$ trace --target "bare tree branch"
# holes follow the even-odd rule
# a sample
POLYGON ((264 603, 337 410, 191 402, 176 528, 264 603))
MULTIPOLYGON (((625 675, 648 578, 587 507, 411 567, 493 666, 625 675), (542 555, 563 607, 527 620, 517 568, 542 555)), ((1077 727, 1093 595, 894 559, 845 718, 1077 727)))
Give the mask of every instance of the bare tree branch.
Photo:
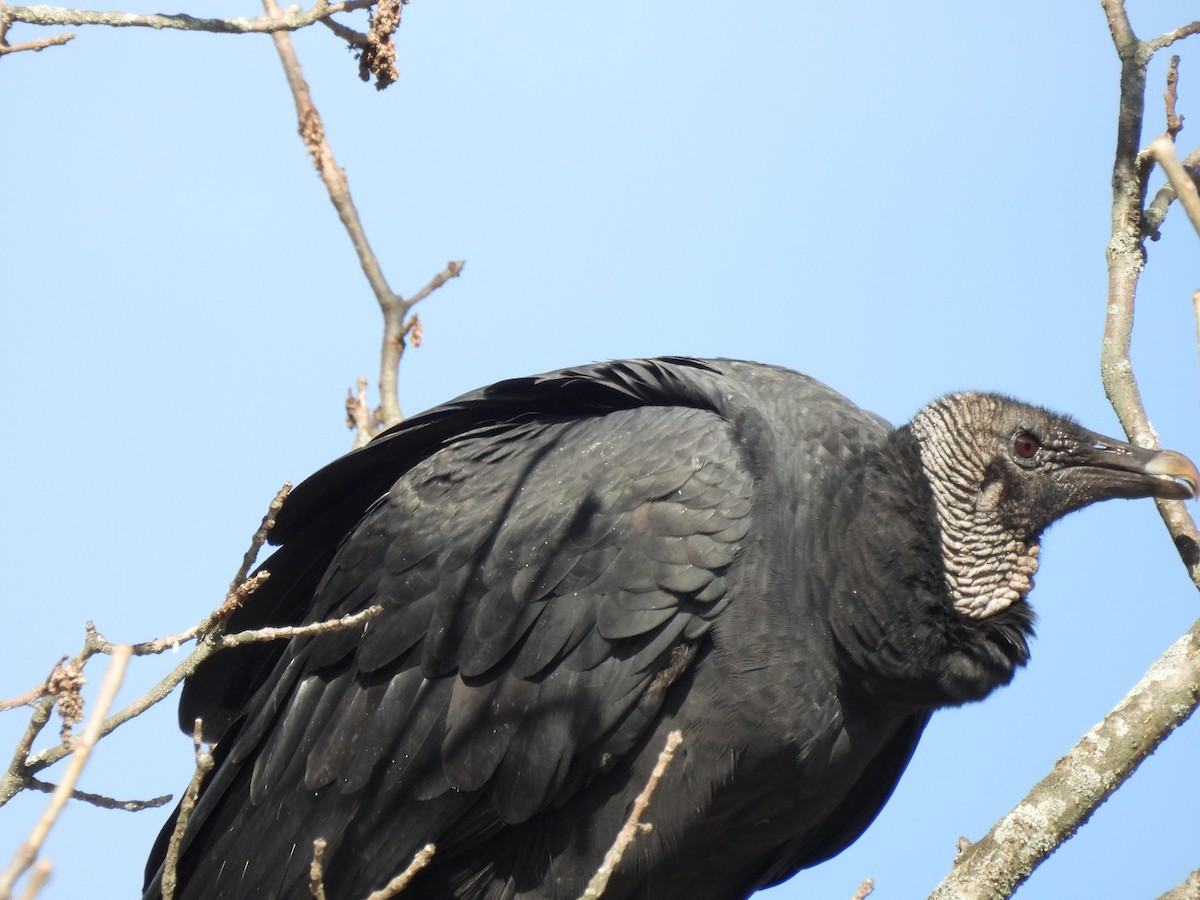
POLYGON ((165 855, 161 883, 162 900, 172 900, 177 886, 177 876, 178 862, 187 825, 198 799, 201 786, 205 778, 214 766, 214 760, 210 751, 202 742, 202 720, 196 719, 193 730, 193 738, 195 761, 194 771, 181 801, 165 855))
POLYGON ((8 21, 41 26, 70 26, 99 25, 113 27, 141 27, 228 34, 280 33, 301 29, 339 13, 372 7, 374 0, 345 0, 335 3, 320 0, 306 12, 280 12, 266 17, 217 19, 196 17, 185 14, 138 14, 119 11, 98 11, 47 6, 8 6, 0 9, 0 17, 8 21))
MULTIPOLYGON (((422 291, 412 299, 407 301, 391 289, 368 239, 352 197, 345 172, 338 166, 290 39, 284 31, 276 31, 273 36, 296 106, 300 134, 355 249, 362 269, 384 315, 384 327, 379 384, 381 425, 386 428, 403 421, 398 398, 398 368, 405 345, 406 318, 414 305, 450 278, 461 273, 463 262, 453 262, 422 291)), ((278 19, 280 12, 275 0, 263 0, 264 8, 272 20, 278 19)), ((400 4, 395 1, 397 26, 400 4)))
POLYGON ((81 736, 75 741, 72 756, 61 781, 51 796, 49 803, 27 840, 19 847, 7 869, 0 876, 0 900, 9 898, 16 881, 35 861, 45 840, 70 797, 94 746, 101 736, 102 723, 122 683, 127 664, 132 655, 132 649, 126 645, 115 648, 101 684, 93 712, 81 736))
MULTIPOLYGON (((1142 210, 1145 197, 1147 172, 1139 165, 1138 145, 1143 124, 1147 66, 1154 51, 1152 45, 1138 41, 1128 21, 1122 0, 1104 0, 1104 7, 1121 63, 1121 90, 1116 153, 1113 175, 1112 235, 1107 250, 1109 280, 1106 324, 1101 353, 1101 375, 1105 390, 1130 440, 1139 446, 1159 447, 1158 436, 1146 414, 1134 374, 1130 353, 1136 287, 1145 262, 1142 210)), ((1155 501, 1194 583, 1200 586, 1200 532, 1180 501, 1155 501)))
MULTIPOLYGON (((102 795, 83 791, 76 789, 71 792, 71 799, 78 800, 100 808, 132 812, 136 812, 164 806, 171 801, 172 795, 163 795, 146 800, 120 800, 102 795)), ((31 777, 28 781, 26 786, 30 789, 45 793, 52 793, 57 789, 57 785, 31 777)))

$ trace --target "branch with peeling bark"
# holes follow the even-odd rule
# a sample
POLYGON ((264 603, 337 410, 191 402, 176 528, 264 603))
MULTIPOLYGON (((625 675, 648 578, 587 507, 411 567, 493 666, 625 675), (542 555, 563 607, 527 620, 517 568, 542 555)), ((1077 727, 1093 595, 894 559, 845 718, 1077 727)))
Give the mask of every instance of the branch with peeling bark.
MULTIPOLYGON (((1199 621, 1165 653, 1106 718, 1087 733, 1022 802, 992 828, 986 837, 964 849, 949 874, 930 899, 1007 898, 1057 846, 1070 837, 1108 796, 1119 787, 1173 730, 1189 718, 1200 701, 1200 625, 1199 621)), ((1144 240, 1155 235, 1170 203, 1178 197, 1200 235, 1200 197, 1188 162, 1180 163, 1173 144, 1184 124, 1177 110, 1179 59, 1172 59, 1166 93, 1166 132, 1144 152, 1138 152, 1145 110, 1146 69, 1154 53, 1200 31, 1198 21, 1148 41, 1137 39, 1121 0, 1103 0, 1104 9, 1122 68, 1117 144, 1113 178, 1112 231, 1107 254, 1109 276, 1106 325, 1101 356, 1101 372, 1106 392, 1131 442, 1158 448, 1158 439, 1138 390, 1130 355, 1135 293, 1146 258, 1144 240), (1155 162, 1163 168, 1170 185, 1146 206, 1148 179, 1155 162)), ((1182 502, 1158 500, 1158 508, 1193 582, 1200 586, 1200 533, 1182 502)))

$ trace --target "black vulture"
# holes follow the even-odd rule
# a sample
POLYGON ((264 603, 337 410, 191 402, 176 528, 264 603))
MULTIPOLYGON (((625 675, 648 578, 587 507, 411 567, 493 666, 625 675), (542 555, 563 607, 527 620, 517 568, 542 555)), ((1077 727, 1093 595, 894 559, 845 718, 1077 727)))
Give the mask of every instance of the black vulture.
MULTIPOLYGON (((681 729, 684 741, 649 806, 653 830, 638 836, 614 873, 606 898, 741 898, 841 852, 864 831, 890 796, 933 710, 984 698, 1027 661, 1034 616, 1028 604, 1043 529, 1067 513, 1106 498, 1194 497, 1197 469, 1181 454, 1146 450, 1087 431, 1070 419, 1001 396, 960 392, 934 401, 897 429, 804 374, 756 363, 672 357, 597 364, 499 383, 418 415, 318 472, 296 489, 278 517, 267 583, 229 622, 230 629, 321 621, 381 604, 384 612, 353 630, 230 651, 213 657, 185 686, 179 717, 186 732, 199 717, 217 756, 182 841, 177 898, 306 897, 313 840, 324 837, 327 896, 357 900, 390 881, 428 841, 437 852, 404 896, 430 899, 577 898, 623 824, 670 731, 681 729)), ((158 897, 169 821, 147 865, 146 897, 158 897)))

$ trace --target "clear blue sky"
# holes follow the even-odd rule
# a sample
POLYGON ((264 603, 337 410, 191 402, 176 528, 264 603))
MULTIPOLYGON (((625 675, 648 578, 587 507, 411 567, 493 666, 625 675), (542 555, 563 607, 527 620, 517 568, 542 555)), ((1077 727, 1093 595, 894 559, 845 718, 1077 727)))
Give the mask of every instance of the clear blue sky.
MULTIPOLYGON (((321 27, 296 39, 328 131, 393 287, 409 294, 452 259, 466 259, 466 272, 421 307, 427 341, 402 366, 402 404, 411 413, 493 380, 602 358, 677 353, 755 358, 806 371, 896 422, 943 391, 993 389, 1072 413, 1097 431, 1120 434, 1098 376, 1118 67, 1098 2, 867 4, 664 2, 619 7, 413 0, 400 31, 400 83, 381 95, 357 80, 354 59, 321 27)), ((0 63, 4 189, 0 198, 2 459, 0 697, 22 693, 80 644, 89 617, 113 640, 136 641, 187 628, 218 603, 269 498, 284 479, 298 480, 350 446, 340 404, 358 374, 376 375, 379 316, 342 228, 296 137, 292 102, 269 38, 90 30, 68 45, 0 63)), ((1041 616, 1032 664, 984 704, 937 715, 893 801, 858 845, 769 896, 844 899, 869 875, 883 900, 923 897, 949 868, 958 836, 980 837, 1195 619, 1200 606, 1150 501, 1093 508, 1057 526, 1045 542, 1034 602, 1041 616)), ((1200 864, 1200 728, 1188 724, 1023 889, 1022 898, 1155 897, 1200 864)), ((1196 237, 1174 210, 1142 283, 1134 361, 1153 418, 1167 446, 1200 456, 1196 344, 1188 297, 1200 281, 1196 237)), ((58 869, 44 897, 129 897, 140 887, 142 859, 166 812, 124 813, 72 807, 45 848, 58 869)), ((191 769, 190 743, 174 729, 173 702, 102 745, 81 786, 125 798, 181 792, 191 769)), ((1187 149, 1200 142, 1200 44, 1184 45, 1181 91, 1187 149)), ((1145 37, 1192 19, 1194 3, 1133 1, 1130 14, 1145 37)), ((0 811, 0 854, 7 858, 45 803, 35 795, 0 811)), ((135 662, 122 699, 141 693, 172 661, 135 662)), ((1153 70, 1150 130, 1160 130, 1164 60, 1153 70)), ((26 722, 23 712, 0 716, 0 744, 11 747, 26 722)), ((189 13, 254 16, 256 7, 222 0, 189 13)), ((46 34, 16 25, 12 41, 46 34)))

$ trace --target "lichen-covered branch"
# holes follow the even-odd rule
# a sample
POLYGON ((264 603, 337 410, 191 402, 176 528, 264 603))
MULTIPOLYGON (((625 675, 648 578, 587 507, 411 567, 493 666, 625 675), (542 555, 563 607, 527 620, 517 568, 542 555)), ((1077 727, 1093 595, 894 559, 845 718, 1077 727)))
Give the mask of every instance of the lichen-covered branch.
POLYGON ((1196 623, 1155 662, 1129 694, 1076 744, 1010 813, 997 822, 985 837, 966 848, 947 877, 930 896, 930 900, 997 900, 1008 897, 1060 843, 1070 837, 1111 793, 1116 790, 1174 729, 1190 716, 1200 698, 1200 622, 1196 623))
POLYGON ((1196 900, 1200 895, 1200 869, 1194 871, 1181 883, 1174 888, 1160 896, 1157 900, 1196 900))

